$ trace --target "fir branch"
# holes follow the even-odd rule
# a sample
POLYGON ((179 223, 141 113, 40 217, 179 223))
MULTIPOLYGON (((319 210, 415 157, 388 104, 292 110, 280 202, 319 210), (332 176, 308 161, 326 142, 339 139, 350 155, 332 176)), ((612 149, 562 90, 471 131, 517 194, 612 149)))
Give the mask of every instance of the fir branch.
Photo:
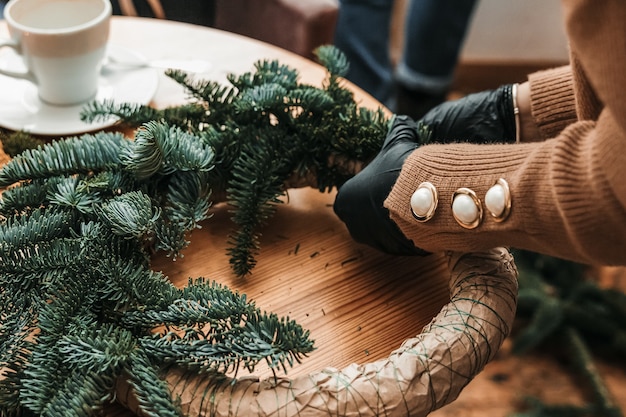
POLYGON ((179 225, 186 230, 191 230, 195 228, 201 228, 200 223, 210 217, 209 212, 211 205, 211 192, 206 174, 193 172, 180 172, 173 175, 169 182, 166 197, 167 205, 165 208, 165 212, 169 220, 179 225))
POLYGON ((190 282, 185 288, 170 296, 167 303, 163 303, 159 306, 154 304, 152 308, 144 308, 134 311, 128 311, 123 314, 121 321, 123 326, 128 327, 153 328, 163 326, 188 326, 197 325, 202 327, 209 322, 213 325, 210 331, 218 331, 238 325, 244 316, 251 314, 255 311, 254 305, 246 301, 246 297, 233 292, 226 287, 215 282, 198 279, 190 282))
MULTIPOLYGON (((296 106, 302 109, 318 109, 322 110, 329 109, 335 105, 334 99, 326 92, 313 87, 308 87, 304 86, 292 90, 288 90, 286 94, 287 102, 288 107, 296 106)), ((301 113, 296 117, 300 117, 303 113, 301 113)))
POLYGON ((166 255, 174 260, 184 257, 183 249, 187 248, 190 242, 186 238, 188 230, 185 225, 177 222, 164 222, 161 217, 156 223, 154 231, 155 235, 154 250, 157 251, 164 251, 166 255))
POLYGON ((179 294, 179 298, 159 309, 129 311, 124 314, 122 320, 123 325, 130 328, 147 328, 164 327, 169 330, 159 336, 142 338, 141 345, 154 362, 179 366, 199 372, 224 373, 237 370, 240 364, 251 370, 261 361, 266 361, 273 369, 278 367, 285 369, 313 350, 313 344, 308 338, 309 334, 293 321, 264 313, 247 301, 245 295, 240 295, 217 283, 201 279, 190 282, 179 294))
MULTIPOLYGON (((33 328, 33 324, 36 316, 33 309, 27 308, 15 308, 14 310, 0 316, 0 414, 4 414, 2 410, 16 410, 20 408, 19 394, 23 373, 23 369, 26 365, 30 354, 30 343, 26 340, 33 328)), ((6 308, 8 304, 2 304, 6 308)), ((6 299, 1 301, 6 303, 6 299)))
POLYGON ((321 64, 328 70, 331 75, 341 77, 345 77, 349 70, 350 65, 346 56, 338 49, 329 45, 323 45, 315 49, 314 53, 321 64))
MULTIPOLYGON (((207 169, 209 163, 214 164, 207 178, 215 201, 227 201, 233 206, 235 230, 231 236, 229 252, 233 268, 238 275, 245 275, 252 270, 259 247, 259 228, 274 212, 274 205, 284 193, 284 189, 293 186, 311 186, 325 192, 342 184, 378 153, 387 131, 387 118, 382 109, 375 111, 357 107, 352 92, 342 84, 341 77, 348 69, 346 57, 336 48, 327 47, 318 49, 318 55, 330 74, 322 89, 298 82, 298 71, 275 60, 261 60, 255 63, 254 70, 240 75, 227 74, 228 86, 223 86, 213 81, 198 80, 181 71, 171 70, 166 74, 184 88, 200 111, 189 111, 189 119, 179 114, 176 120, 169 119, 163 114, 153 115, 159 122, 148 123, 138 132, 135 142, 123 159, 127 168, 141 179, 152 178, 154 186, 173 171, 183 171, 185 167, 166 162, 175 145, 186 142, 173 140, 174 133, 167 130, 167 124, 186 130, 192 140, 200 144, 201 149, 192 148, 170 159, 174 162, 188 161, 191 155, 202 155, 203 161, 190 168, 195 171, 207 169), (270 174, 266 168, 268 151, 280 158, 270 174), (247 192, 242 189, 249 184, 254 184, 255 191, 247 192), (204 147, 213 150, 215 157, 210 158, 204 147)), ((164 221, 163 238, 159 246, 174 252, 184 244, 177 230, 168 229, 164 221)), ((141 107, 125 107, 131 113, 121 116, 122 121, 137 121, 144 111, 141 107)), ((182 212, 173 204, 166 214, 171 219, 181 219, 190 206, 181 206, 182 212)), ((107 102, 91 110, 116 112, 121 109, 107 102)), ((178 107, 183 114, 187 109, 178 107)))
POLYGON ((97 374, 84 372, 84 370, 79 368, 75 368, 62 380, 58 382, 62 385, 53 393, 53 397, 43 405, 41 409, 37 408, 36 411, 39 415, 50 416, 87 417, 95 415, 102 410, 103 405, 112 398, 112 390, 114 383, 110 373, 97 374))
MULTIPOLYGON (((102 257, 97 264, 96 268, 103 276, 103 284, 98 290, 98 294, 101 300, 107 304, 107 309, 111 310, 110 314, 120 315, 135 309, 143 309, 147 306, 154 308, 165 308, 175 297, 175 288, 162 273, 152 271, 139 257, 131 258, 126 253, 124 257, 107 252, 107 256, 102 257)), ((136 324, 128 327, 137 327, 136 324)))
POLYGON ((231 331, 224 335, 225 343, 220 343, 205 339, 193 340, 183 340, 170 333, 171 340, 162 337, 143 340, 142 345, 148 355, 160 363, 171 366, 178 366, 193 372, 208 374, 215 376, 236 371, 240 366, 242 356, 249 360, 253 360, 248 356, 248 352, 238 350, 239 344, 232 346, 228 341, 241 338, 241 332, 231 331))
MULTIPOLYGON (((73 372, 62 364, 63 356, 59 352, 57 343, 66 333, 71 333, 73 328, 84 328, 95 323, 94 314, 89 311, 95 300, 94 294, 89 290, 94 284, 88 275, 75 274, 71 279, 65 280, 62 285, 56 285, 56 291, 51 287, 50 295, 55 295, 50 301, 41 305, 38 316, 40 332, 37 336, 32 353, 25 368, 20 393, 21 404, 37 414, 42 414, 48 409, 56 404, 57 398, 63 402, 67 394, 63 388, 75 389, 85 382, 80 372, 73 372)), ((92 386, 87 386, 87 395, 100 395, 100 391, 94 391, 92 386)))
MULTIPOLYGON (((55 179, 50 178, 46 180, 35 180, 28 183, 23 183, 18 187, 12 187, 4 190, 0 196, 0 214, 8 217, 28 210, 42 207, 47 204, 48 184, 55 184, 55 179)), ((59 177, 60 181, 63 177, 59 177)))
POLYGON ((20 309, 16 308, 8 314, 3 314, 0 324, 0 369, 3 374, 7 371, 7 367, 11 367, 17 362, 24 362, 25 354, 24 348, 26 339, 31 331, 35 316, 33 309, 20 309))
POLYGON ((74 209, 83 214, 93 213, 93 207, 102 201, 99 195, 89 191, 89 187, 86 188, 81 178, 75 176, 65 178, 56 183, 48 189, 48 199, 51 205, 58 206, 64 209, 74 209))
POLYGON ((81 110, 80 116, 81 120, 87 123, 106 121, 113 119, 118 120, 120 124, 132 127, 138 127, 146 123, 154 121, 166 121, 171 125, 175 125, 184 128, 190 128, 195 125, 205 116, 206 110, 203 106, 195 103, 188 103, 173 107, 169 107, 162 109, 156 109, 147 105, 132 103, 121 103, 110 100, 104 100, 100 102, 93 101, 86 104, 81 110))
POLYGON ((285 105, 282 102, 283 97, 287 95, 288 90, 279 84, 265 84, 261 86, 254 86, 243 91, 241 99, 234 104, 236 111, 241 112, 252 112, 257 113, 276 108, 281 108, 285 105))
POLYGON ((130 382, 138 399, 140 408, 143 415, 153 417, 181 417, 182 415, 178 400, 173 400, 167 384, 159 378, 159 372, 151 362, 146 354, 141 350, 136 350, 131 357, 129 370, 130 382))
POLYGON ((564 318, 563 310, 561 304, 555 299, 548 297, 542 296, 534 312, 531 322, 525 326, 515 338, 515 340, 513 352, 517 354, 525 353, 538 346, 549 336, 550 336, 563 324, 564 318))
POLYGON ((594 394, 593 403, 580 407, 567 405, 551 406, 535 401, 531 410, 517 416, 532 417, 554 417, 564 415, 607 415, 621 417, 621 412, 614 406, 592 361, 590 347, 598 347, 621 358, 626 350, 619 341, 626 337, 626 321, 620 320, 626 298, 625 294, 600 288, 586 278, 586 268, 578 264, 524 251, 516 251, 516 262, 520 269, 520 295, 517 314, 519 318, 530 317, 530 324, 524 328, 514 340, 514 351, 523 352, 539 346, 549 338, 560 338, 562 345, 571 347, 573 361, 594 394))
MULTIPOLYGON (((29 279, 38 283, 49 282, 56 279, 69 271, 71 267, 85 261, 85 253, 82 243, 73 239, 66 239, 62 238, 45 242, 41 242, 28 246, 8 250, 2 257, 0 265, 0 273, 9 275, 14 274, 21 280, 25 273, 29 275, 29 279)), ((27 288, 26 281, 21 281, 22 288, 27 288)))
POLYGON ((281 86, 288 90, 293 90, 298 84, 298 71, 275 60, 260 60, 254 63, 255 71, 244 73, 240 75, 230 74, 227 77, 228 81, 238 90, 242 92, 257 86, 276 84, 281 86))
POLYGON ((46 407, 53 398, 59 387, 63 386, 65 381, 69 376, 69 372, 61 367, 61 362, 58 353, 49 346, 35 345, 34 350, 24 371, 24 376, 21 380, 21 384, 19 396, 21 405, 37 415, 42 415, 46 407))
POLYGON ((0 173, 0 186, 7 186, 22 180, 42 178, 67 174, 81 173, 85 174, 117 166, 119 162, 118 154, 121 148, 129 142, 119 133, 97 133, 93 135, 84 135, 78 138, 71 138, 55 141, 33 150, 26 150, 4 165, 0 173))
POLYGON ((571 327, 565 327, 565 337, 571 350, 571 354, 574 360, 574 363, 578 370, 587 380, 593 396, 593 403, 601 415, 609 417, 621 417, 623 416, 619 409, 615 404, 612 397, 593 362, 591 354, 580 335, 576 330, 571 327))
POLYGON ((153 205, 149 196, 139 191, 131 191, 109 200, 100 206, 97 211, 98 217, 111 228, 111 230, 114 234, 131 239, 132 238, 142 241, 151 238, 154 232, 156 222, 161 214, 161 209, 153 205))
POLYGON ((23 182, 19 186, 10 188, 3 191, 0 202, 0 213, 7 217, 24 214, 37 209, 55 206, 67 209, 78 208, 84 214, 92 213, 93 205, 120 194, 132 190, 146 188, 127 172, 115 168, 108 171, 96 173, 92 175, 71 175, 55 176, 23 182))
POLYGON ((208 280, 204 278, 198 278, 194 280, 189 280, 187 285, 180 290, 180 298, 197 302, 201 304, 210 306, 213 317, 223 319, 230 318, 236 322, 240 320, 242 316, 249 314, 251 310, 256 308, 254 302, 247 299, 246 295, 233 291, 226 286, 217 282, 208 280))
MULTIPOLYGON (((86 328, 93 325, 97 322, 96 313, 99 309, 93 309, 98 297, 96 292, 90 290, 98 284, 89 270, 82 274, 67 275, 65 280, 56 280, 54 285, 50 285, 48 293, 49 299, 40 306, 38 313, 39 328, 40 332, 37 337, 35 350, 43 357, 48 357, 45 350, 56 345, 59 339, 64 335, 72 332, 73 328, 86 328)), ((28 366, 37 373, 36 367, 32 363, 28 366)))
POLYGON ((59 380, 60 384, 56 388, 49 387, 50 397, 41 402, 36 402, 31 405, 38 412, 43 415, 91 416, 111 397, 115 380, 129 360, 130 355, 135 347, 135 339, 130 332, 115 327, 111 325, 106 325, 101 328, 79 328, 67 335, 61 337, 54 347, 54 351, 63 362, 62 368, 64 377, 59 380))
POLYGON ((248 274, 256 263, 255 256, 259 249, 259 234, 258 229, 273 215, 275 208, 281 201, 276 197, 283 192, 285 174, 281 175, 281 171, 285 170, 285 154, 278 154, 273 147, 259 147, 252 144, 246 144, 237 163, 233 168, 232 179, 229 183, 228 193, 231 205, 235 208, 232 220, 240 227, 230 236, 229 241, 232 246, 228 250, 231 264, 235 273, 241 276, 248 274))
POLYGON ((145 105, 134 103, 119 103, 111 99, 100 101, 92 101, 84 105, 81 110, 80 117, 81 121, 88 123, 101 122, 107 122, 111 120, 122 120, 125 124, 137 126, 145 122, 160 119, 159 114, 159 110, 145 105))
POLYGON ((215 103, 226 105, 230 105, 237 92, 235 88, 224 86, 217 82, 210 80, 197 80, 192 75, 187 72, 176 70, 167 70, 166 75, 182 86, 185 89, 192 99, 196 99, 198 102, 215 103))
POLYGON ((165 140, 159 138, 163 141, 164 149, 167 145, 164 161, 163 171, 167 174, 175 172, 186 172, 190 171, 199 172, 207 172, 213 169, 214 153, 212 148, 206 144, 198 137, 185 132, 177 127, 171 127, 168 136, 165 140))
POLYGON ((126 168, 134 174, 140 180, 148 178, 158 173, 162 168, 163 162, 166 156, 167 150, 163 149, 164 143, 164 139, 167 138, 169 131, 168 125, 150 122, 136 133, 134 143, 127 148, 121 158, 126 168))
POLYGON ((97 328, 83 328, 62 337, 58 344, 59 353, 63 356, 63 361, 69 368, 80 369, 82 373, 107 374, 119 375, 122 368, 127 366, 131 354, 136 348, 137 340, 130 331, 120 328, 109 323, 97 328))
POLYGON ((146 179, 156 174, 166 175, 178 171, 210 171, 214 157, 213 150, 196 137, 187 133, 176 127, 171 127, 164 123, 149 122, 139 129, 131 146, 127 148, 122 156, 122 162, 127 169, 134 173, 138 179, 146 179))
POLYGON ((579 264, 523 251, 516 251, 517 262, 520 267, 520 295, 518 309, 520 317, 529 317, 532 323, 523 330, 515 341, 520 345, 513 348, 522 351, 541 345, 542 341, 560 332, 566 326, 570 326, 580 332, 587 343, 617 355, 624 355, 625 347, 620 341, 626 339, 626 322, 624 318, 623 306, 626 301, 626 294, 601 288, 586 278, 586 268, 579 264))
MULTIPOLYGON (((175 365, 200 373, 223 374, 235 371, 241 366, 252 372, 260 362, 265 361, 271 369, 281 368, 284 372, 312 350, 312 342, 308 341, 308 332, 303 331, 301 327, 288 319, 280 319, 274 315, 268 315, 256 310, 245 319, 245 324, 231 323, 226 326, 214 326, 219 323, 211 323, 210 332, 199 338, 181 338, 175 333, 170 333, 162 337, 147 338, 142 341, 142 345, 149 356, 161 363, 175 365)), ((193 319, 193 314, 182 317, 183 320, 189 318, 193 319)))
MULTIPOLYGON (((292 367, 296 362, 300 363, 301 359, 313 350, 313 343, 309 338, 309 332, 305 330, 294 321, 287 318, 280 318, 274 314, 263 314, 259 316, 250 316, 246 325, 247 330, 251 332, 250 344, 245 347, 248 352, 255 352, 258 357, 263 356, 271 369, 282 368, 283 372, 287 373, 287 366, 292 367)), ((247 362, 248 369, 253 370, 257 364, 247 362)))
POLYGON ((71 228, 70 226, 76 218, 74 213, 70 211, 54 210, 45 211, 40 209, 36 209, 31 213, 27 215, 9 217, 4 223, 0 224, 0 257, 11 248, 15 249, 27 245, 32 245, 38 242, 45 242, 69 235, 71 228))

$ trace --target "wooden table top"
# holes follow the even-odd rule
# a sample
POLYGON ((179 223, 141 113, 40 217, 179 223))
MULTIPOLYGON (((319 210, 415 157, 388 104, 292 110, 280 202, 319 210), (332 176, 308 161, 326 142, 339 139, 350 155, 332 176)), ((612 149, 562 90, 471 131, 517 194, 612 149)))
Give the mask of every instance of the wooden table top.
MULTIPOLYGON (((175 261, 167 257, 155 257, 153 264, 155 270, 163 271, 177 286, 185 286, 189 277, 205 277, 222 283, 254 300, 261 309, 294 319, 309 331, 317 349, 302 363, 289 372, 290 376, 331 366, 341 368, 355 362, 369 362, 386 356, 406 339, 417 334, 449 299, 443 257, 435 255, 425 258, 396 258, 386 256, 354 242, 333 212, 332 207, 335 193, 322 193, 313 189, 289 190, 288 198, 263 231, 257 266, 249 277, 239 278, 231 272, 226 251, 226 240, 233 226, 226 204, 218 204, 213 209, 213 217, 191 236, 191 246, 184 251, 184 257, 175 261)), ((149 60, 167 59, 174 60, 203 59, 211 62, 211 70, 195 76, 225 83, 227 73, 239 74, 253 69, 253 64, 260 59, 274 59, 298 69, 302 81, 320 86, 326 74, 324 68, 310 60, 271 45, 238 35, 205 27, 163 20, 117 16, 112 18, 110 42, 140 53, 149 60)), ((186 102, 185 93, 179 85, 160 73, 158 87, 151 105, 160 108, 186 102)), ((375 109, 382 105, 358 88, 351 86, 360 105, 375 109)), ((270 376, 269 370, 257 368, 257 376, 270 376)), ((0 37, 6 36, 6 25, 0 20, 0 37)))
MULTIPOLYGON (((310 332, 317 348, 303 363, 290 371, 289 375, 295 375, 329 366, 341 368, 355 362, 368 362, 385 357, 406 339, 417 334, 449 299, 443 257, 435 255, 425 258, 398 258, 386 256, 354 242, 333 212, 334 193, 321 193, 314 189, 290 190, 284 204, 279 207, 276 215, 264 229, 258 263, 251 275, 241 279, 232 273, 226 252, 227 238, 233 227, 227 205, 218 203, 213 209, 213 217, 191 235, 191 246, 184 251, 184 257, 175 261, 167 257, 156 257, 153 261, 154 269, 164 272, 178 286, 185 286, 189 277, 203 277, 220 282, 254 300, 261 309, 294 319, 310 332)), ((113 17, 111 29, 111 41, 141 53, 148 59, 203 59, 211 62, 211 70, 196 77, 224 82, 228 73, 239 74, 253 69, 253 64, 259 59, 274 59, 298 69, 302 81, 321 86, 326 72, 320 65, 300 56, 265 43, 219 30, 176 22, 141 18, 113 17)), ((184 102, 185 98, 180 86, 161 75, 160 82, 152 104, 158 108, 184 102)), ((381 107, 378 101, 352 85, 358 104, 372 108, 381 107)), ((257 368, 256 375, 269 376, 269 370, 257 368)))

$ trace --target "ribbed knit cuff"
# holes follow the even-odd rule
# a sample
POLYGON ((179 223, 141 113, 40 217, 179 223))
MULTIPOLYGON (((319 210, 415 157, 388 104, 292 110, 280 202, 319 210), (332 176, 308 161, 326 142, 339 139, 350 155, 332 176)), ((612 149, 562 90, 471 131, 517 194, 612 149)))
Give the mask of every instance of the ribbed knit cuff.
POLYGON ((532 115, 544 138, 545 139, 554 137, 567 126, 577 120, 575 100, 571 70, 569 66, 566 66, 537 72, 528 76, 531 92, 531 109, 532 115))

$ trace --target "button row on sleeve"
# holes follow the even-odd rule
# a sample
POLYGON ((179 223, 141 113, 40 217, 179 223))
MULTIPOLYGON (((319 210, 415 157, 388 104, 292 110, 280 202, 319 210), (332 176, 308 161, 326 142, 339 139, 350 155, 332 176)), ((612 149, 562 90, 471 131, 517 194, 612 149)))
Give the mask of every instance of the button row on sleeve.
MULTIPOLYGON (((462 187, 455 191, 452 196, 451 206, 453 216, 459 225, 467 229, 477 228, 483 220, 483 207, 480 199, 472 189, 462 187)), ((415 219, 420 222, 425 222, 431 219, 434 215, 438 205, 438 193, 436 187, 429 182, 422 182, 410 198, 411 211, 415 219)), ((504 179, 500 178, 486 193, 484 199, 485 209, 497 223, 504 221, 510 213, 511 207, 511 196, 508 184, 504 179)))

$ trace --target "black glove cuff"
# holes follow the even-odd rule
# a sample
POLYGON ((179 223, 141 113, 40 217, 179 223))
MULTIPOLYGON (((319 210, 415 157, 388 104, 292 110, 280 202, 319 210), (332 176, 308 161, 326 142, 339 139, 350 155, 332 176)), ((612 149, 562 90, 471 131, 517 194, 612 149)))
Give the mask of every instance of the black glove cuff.
POLYGON ((517 126, 515 112, 516 106, 514 94, 514 85, 508 84, 500 87, 496 90, 499 98, 497 103, 497 107, 504 131, 505 135, 504 137, 508 138, 511 142, 515 141, 518 134, 516 124, 517 126))

